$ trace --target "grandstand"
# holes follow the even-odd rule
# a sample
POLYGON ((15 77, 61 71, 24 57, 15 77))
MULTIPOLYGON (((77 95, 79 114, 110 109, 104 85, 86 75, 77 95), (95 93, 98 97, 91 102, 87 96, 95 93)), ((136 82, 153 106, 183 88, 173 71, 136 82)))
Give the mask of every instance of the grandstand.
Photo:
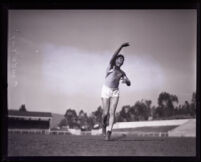
POLYGON ((28 133, 42 133, 49 134, 50 130, 50 123, 52 119, 52 114, 48 112, 42 112, 26 111, 12 110, 8 110, 8 130, 9 132, 28 133))

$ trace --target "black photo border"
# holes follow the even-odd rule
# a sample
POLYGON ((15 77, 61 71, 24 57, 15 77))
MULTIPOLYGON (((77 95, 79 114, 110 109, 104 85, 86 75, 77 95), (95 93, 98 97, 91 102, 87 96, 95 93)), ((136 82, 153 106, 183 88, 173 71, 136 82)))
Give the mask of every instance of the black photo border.
POLYGON ((85 0, 81 1, 71 0, 31 0, 26 1, 24 0, 10 0, 0 2, 0 31, 1 35, 0 39, 1 44, 0 61, 0 91, 1 97, 0 101, 1 105, 0 109, 1 121, 1 160, 4 161, 44 161, 123 161, 175 161, 200 161, 200 0, 160 0, 162 1, 156 0, 120 0, 116 1, 110 0, 85 0), (95 9, 147 9, 197 9, 197 57, 196 64, 197 62, 196 83, 196 157, 181 157, 157 156, 135 157, 131 156, 123 157, 112 157, 108 156, 102 157, 95 156, 89 157, 84 156, 68 157, 58 157, 54 156, 48 157, 29 157, 24 156, 20 157, 8 157, 8 153, 7 151, 8 147, 7 114, 8 116, 7 89, 8 85, 7 74, 7 65, 8 25, 8 9, 25 9, 29 10, 36 9, 95 9))

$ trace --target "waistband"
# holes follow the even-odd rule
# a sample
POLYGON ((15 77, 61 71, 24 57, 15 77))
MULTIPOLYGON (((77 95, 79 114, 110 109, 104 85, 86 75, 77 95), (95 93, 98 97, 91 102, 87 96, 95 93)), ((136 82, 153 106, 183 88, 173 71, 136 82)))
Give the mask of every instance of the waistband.
POLYGON ((114 88, 106 86, 108 85, 103 84, 103 87, 107 88, 113 91, 115 90, 119 90, 119 88, 114 88))

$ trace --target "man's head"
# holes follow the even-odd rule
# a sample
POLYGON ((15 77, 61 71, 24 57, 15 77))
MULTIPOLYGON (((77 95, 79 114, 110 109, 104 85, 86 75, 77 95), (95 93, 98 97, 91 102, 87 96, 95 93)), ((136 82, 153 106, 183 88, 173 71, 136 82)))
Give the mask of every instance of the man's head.
POLYGON ((117 56, 115 60, 115 64, 117 67, 121 67, 123 65, 124 61, 124 56, 120 54, 120 55, 117 56))

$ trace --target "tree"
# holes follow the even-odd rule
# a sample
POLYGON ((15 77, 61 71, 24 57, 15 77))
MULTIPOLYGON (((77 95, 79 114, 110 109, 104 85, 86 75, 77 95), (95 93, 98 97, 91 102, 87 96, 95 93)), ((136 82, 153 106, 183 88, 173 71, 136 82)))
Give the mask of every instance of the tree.
POLYGON ((25 103, 24 105, 23 103, 19 109, 19 111, 24 112, 28 111, 26 109, 25 103))
POLYGON ((142 101, 141 102, 139 101, 134 105, 136 106, 139 118, 140 122, 142 120, 148 120, 149 114, 150 111, 148 106, 142 101))
POLYGON ((91 130, 93 127, 95 123, 95 119, 93 115, 91 115, 87 118, 87 122, 89 130, 91 130))
POLYGON ((60 127, 69 125, 68 124, 68 123, 66 119, 64 117, 59 123, 58 126, 60 127))
POLYGON ((84 111, 82 110, 80 110, 78 117, 83 116, 84 115, 84 111))
POLYGON ((130 113, 130 106, 128 105, 124 105, 126 106, 123 106, 120 112, 120 119, 119 120, 123 122, 127 122, 131 120, 130 115, 129 111, 130 113))
POLYGON ((148 120, 149 116, 150 116, 150 112, 151 100, 140 100, 142 101, 137 101, 134 106, 133 105, 130 109, 130 117, 132 121, 137 121, 148 120))
POLYGON ((170 95, 170 98, 173 104, 174 109, 175 107, 174 103, 177 103, 177 105, 179 101, 177 96, 175 95, 170 95))
POLYGON ((78 128, 79 126, 78 122, 77 124, 78 117, 76 111, 72 109, 67 109, 65 115, 64 116, 67 121, 68 124, 70 128, 78 128))
POLYGON ((196 102, 196 94, 197 93, 193 92, 191 101, 195 106, 196 102))
POLYGON ((100 105, 95 112, 92 112, 95 117, 96 121, 96 123, 101 124, 102 122, 102 118, 103 110, 100 105))
POLYGON ((145 100, 145 103, 147 107, 147 111, 149 112, 147 112, 149 116, 153 117, 153 110, 151 108, 152 101, 150 100, 145 100))
POLYGON ((148 108, 149 107, 150 109, 152 102, 151 100, 145 100, 145 102, 148 108))
POLYGON ((130 115, 131 121, 138 121, 139 119, 138 110, 136 106, 137 105, 133 105, 132 107, 131 105, 130 111, 130 115))
POLYGON ((158 106, 158 108, 157 106, 154 112, 153 117, 154 119, 158 119, 162 117, 164 117, 164 111, 162 107, 158 106))
POLYGON ((158 105, 161 107, 166 107, 168 103, 168 102, 170 99, 170 94, 165 92, 163 92, 159 94, 158 101, 158 105))
POLYGON ((176 102, 178 103, 178 97, 176 95, 172 95, 166 92, 163 92, 159 94, 158 101, 158 106, 159 104, 158 112, 160 108, 161 113, 160 111, 160 115, 163 115, 160 117, 167 117, 173 115, 174 111, 174 107, 173 103, 176 102))
POLYGON ((192 95, 191 103, 190 108, 191 110, 191 114, 194 118, 196 114, 196 95, 195 91, 192 95))
POLYGON ((151 115, 153 119, 157 119, 158 117, 157 111, 157 107, 153 106, 151 109, 151 115))
POLYGON ((82 130, 83 129, 88 129, 89 125, 88 127, 88 117, 86 113, 85 114, 83 110, 82 109, 79 113, 78 118, 78 122, 82 130))
POLYGON ((120 112, 116 112, 115 118, 115 122, 121 122, 121 119, 120 112))
POLYGON ((189 114, 190 115, 191 114, 190 105, 188 101, 186 100, 183 106, 183 109, 185 114, 189 114))

